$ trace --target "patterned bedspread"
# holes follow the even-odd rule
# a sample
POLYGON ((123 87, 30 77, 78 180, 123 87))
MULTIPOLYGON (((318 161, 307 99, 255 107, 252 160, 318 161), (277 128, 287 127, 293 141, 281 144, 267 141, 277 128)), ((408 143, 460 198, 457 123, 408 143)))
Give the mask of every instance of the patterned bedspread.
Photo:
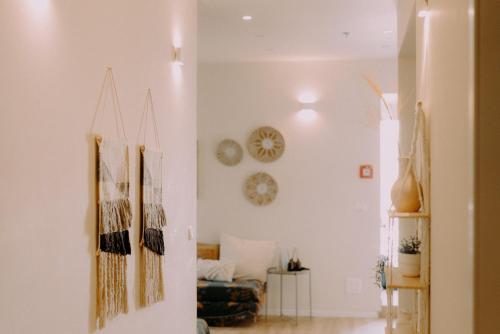
POLYGON ((239 323, 251 321, 256 321, 262 298, 264 291, 264 285, 259 281, 253 280, 247 281, 221 282, 198 280, 198 302, 197 306, 198 310, 198 317, 204 319, 210 326, 231 326, 239 323))
POLYGON ((227 282, 223 282, 199 280, 198 282, 197 289, 198 301, 205 302, 219 302, 223 301, 232 302, 259 302, 261 298, 261 294, 263 293, 263 285, 260 281, 254 280, 227 282))

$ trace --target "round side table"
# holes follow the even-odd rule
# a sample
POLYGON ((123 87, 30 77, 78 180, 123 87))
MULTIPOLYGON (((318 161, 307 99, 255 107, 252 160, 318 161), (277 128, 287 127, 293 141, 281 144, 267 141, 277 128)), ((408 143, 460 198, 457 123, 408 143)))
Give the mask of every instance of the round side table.
MULTIPOLYGON (((298 309, 299 301, 298 284, 299 276, 307 275, 309 284, 309 317, 312 318, 312 292, 311 271, 310 269, 306 269, 299 271, 293 271, 281 270, 277 268, 270 268, 267 272, 267 281, 269 282, 269 277, 273 275, 279 275, 280 279, 280 317, 283 317, 283 276, 290 276, 295 278, 295 318, 297 324, 298 322, 298 309)), ((268 317, 269 293, 269 284, 268 285, 268 295, 266 299, 266 304, 265 315, 266 321, 268 317)))

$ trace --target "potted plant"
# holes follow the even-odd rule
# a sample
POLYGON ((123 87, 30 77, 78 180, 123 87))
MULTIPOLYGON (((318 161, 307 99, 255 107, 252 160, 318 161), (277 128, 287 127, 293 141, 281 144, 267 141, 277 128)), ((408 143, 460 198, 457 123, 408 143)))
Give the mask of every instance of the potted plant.
POLYGON ((399 253, 399 261, 400 271, 403 276, 408 277, 420 277, 420 251, 421 241, 416 237, 414 236, 412 237, 400 240, 399 253))
POLYGON ((380 255, 377 260, 377 263, 374 269, 375 271, 375 283, 379 288, 386 289, 386 285, 385 268, 388 258, 387 256, 380 255))

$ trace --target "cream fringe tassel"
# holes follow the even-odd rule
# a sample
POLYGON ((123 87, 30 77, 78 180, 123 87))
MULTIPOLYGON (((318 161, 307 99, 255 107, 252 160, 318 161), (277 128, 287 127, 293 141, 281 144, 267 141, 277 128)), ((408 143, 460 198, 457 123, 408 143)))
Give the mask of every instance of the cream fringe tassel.
POLYGON ((141 276, 141 284, 140 301, 142 306, 148 306, 163 300, 164 299, 163 270, 163 257, 153 252, 146 247, 142 247, 141 276))
POLYGON ((162 204, 143 204, 143 211, 144 217, 145 227, 148 228, 162 229, 166 224, 166 219, 164 211, 162 204))
POLYGON ((118 199, 120 200, 106 201, 100 201, 99 206, 100 222, 100 233, 103 234, 121 231, 128 229, 131 225, 132 215, 130 203, 128 199, 118 199))
POLYGON ((97 284, 98 288, 97 299, 97 316, 100 330, 105 326, 107 320, 111 320, 119 314, 128 312, 126 272, 127 265, 126 260, 126 256, 110 253, 100 252, 98 259, 98 280, 97 284))

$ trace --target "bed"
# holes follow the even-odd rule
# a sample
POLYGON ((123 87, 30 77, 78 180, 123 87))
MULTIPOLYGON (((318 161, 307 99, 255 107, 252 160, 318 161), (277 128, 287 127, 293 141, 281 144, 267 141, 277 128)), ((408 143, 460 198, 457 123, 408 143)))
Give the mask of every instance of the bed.
MULTIPOLYGON (((198 317, 206 321, 211 326, 217 326, 221 327, 238 325, 243 323, 256 322, 259 310, 264 300, 265 284, 257 280, 236 280, 232 282, 225 282, 198 280, 197 287, 197 311, 198 317)), ((198 258, 207 259, 219 259, 219 246, 210 244, 202 244, 198 243, 198 258)))

